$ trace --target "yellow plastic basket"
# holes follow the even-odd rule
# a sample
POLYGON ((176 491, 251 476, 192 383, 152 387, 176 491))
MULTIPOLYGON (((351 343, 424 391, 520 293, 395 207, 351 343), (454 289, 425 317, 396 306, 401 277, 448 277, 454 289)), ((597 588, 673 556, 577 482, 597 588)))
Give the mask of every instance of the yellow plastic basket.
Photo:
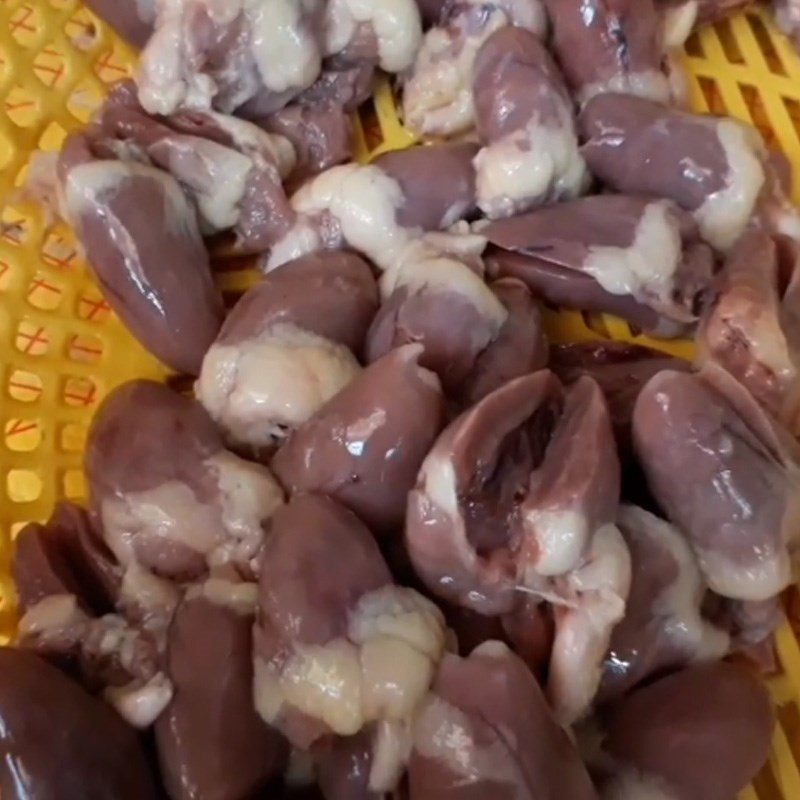
MULTIPOLYGON (((46 519, 56 498, 82 498, 81 454, 89 420, 99 401, 117 384, 135 377, 165 378, 165 370, 138 346, 111 313, 85 269, 70 231, 33 206, 14 199, 33 149, 56 150, 67 132, 83 125, 104 96, 109 84, 129 75, 136 55, 75 0, 0 0, 0 371, 0 642, 8 639, 15 625, 14 594, 8 570, 13 537, 25 521, 46 519)), ((697 110, 728 114, 756 124, 769 146, 783 150, 795 168, 793 196, 800 203, 800 60, 763 10, 755 10, 693 37, 686 48, 692 106, 697 110)), ((785 625, 776 638, 782 673, 770 683, 780 718, 768 766, 742 797, 748 800, 800 800, 800 649, 791 625, 785 625)), ((415 140, 401 125, 390 86, 381 82, 356 127, 359 157, 366 161, 387 150, 410 146, 415 140)), ((691 357, 691 342, 656 342, 636 335, 618 318, 564 312, 547 314, 548 330, 554 341, 576 341, 608 337, 647 344, 679 356, 691 357)), ((221 279, 225 292, 237 293, 253 280, 251 274, 226 272, 221 279)), ((788 612, 800 622, 800 600, 794 591, 787 599, 788 612)))

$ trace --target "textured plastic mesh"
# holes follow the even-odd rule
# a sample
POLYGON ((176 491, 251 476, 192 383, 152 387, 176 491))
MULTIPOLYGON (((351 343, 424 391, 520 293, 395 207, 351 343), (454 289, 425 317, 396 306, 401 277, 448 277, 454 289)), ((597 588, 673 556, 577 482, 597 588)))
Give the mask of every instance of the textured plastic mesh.
MULTIPOLYGON (((67 132, 81 126, 104 97, 108 84, 130 75, 136 55, 75 0, 0 0, 0 383, 0 642, 12 634, 15 621, 13 589, 8 572, 13 536, 26 521, 45 519, 57 497, 82 498, 81 455, 89 420, 100 399, 118 383, 136 377, 166 378, 166 372, 133 341, 104 303, 67 228, 15 196, 32 150, 57 150, 67 132)), ((755 10, 692 37, 686 49, 691 104, 696 110, 726 113, 755 124, 769 146, 784 151, 795 168, 793 196, 800 203, 800 60, 763 11, 755 10)), ((800 630, 800 598, 795 590, 788 594, 786 606, 793 625, 783 626, 776 638, 782 673, 769 683, 778 708, 779 721, 769 764, 742 796, 748 800, 800 800, 800 650, 794 630, 800 630)), ((390 86, 382 81, 355 123, 358 158, 366 161, 384 151, 411 146, 415 138, 402 128, 390 86)), ((633 334, 625 322, 611 316, 547 311, 550 338, 560 342, 610 338, 643 343, 680 356, 691 357, 690 342, 657 342, 633 334)), ((222 272, 219 280, 227 295, 233 297, 254 279, 247 272, 222 272)))

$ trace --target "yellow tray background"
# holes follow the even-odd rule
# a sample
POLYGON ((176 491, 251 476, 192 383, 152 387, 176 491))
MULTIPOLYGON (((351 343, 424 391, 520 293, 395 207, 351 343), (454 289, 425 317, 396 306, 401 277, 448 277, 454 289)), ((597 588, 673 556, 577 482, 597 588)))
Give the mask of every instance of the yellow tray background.
MULTIPOLYGON (((102 299, 67 228, 17 196, 31 151, 58 149, 66 133, 82 126, 103 99, 109 84, 130 75, 136 54, 75 0, 0 0, 0 379, 0 641, 7 641, 15 625, 14 594, 8 570, 13 537, 26 521, 46 519, 57 498, 82 499, 81 455, 89 419, 100 400, 117 384, 135 377, 165 378, 167 374, 125 331, 102 299)), ((727 113, 756 125, 770 147, 783 150, 794 166, 793 198, 800 203, 800 59, 763 10, 757 9, 694 35, 685 48, 691 101, 694 110, 727 113)), ((780 716, 769 764, 742 796, 743 800, 800 800, 800 649, 792 626, 786 624, 776 636, 782 674, 769 682, 780 716)), ((373 99, 355 124, 359 158, 366 161, 387 150, 410 146, 415 141, 398 120, 393 92, 386 82, 377 82, 373 99)), ((692 357, 690 342, 654 342, 633 335, 625 322, 606 315, 584 315, 574 312, 547 312, 547 325, 553 341, 575 341, 607 337, 644 343, 679 356, 692 357)), ((253 281, 252 273, 226 272, 219 277, 224 291, 232 297, 253 281)), ((789 615, 800 631, 800 600, 795 590, 786 598, 789 615)))

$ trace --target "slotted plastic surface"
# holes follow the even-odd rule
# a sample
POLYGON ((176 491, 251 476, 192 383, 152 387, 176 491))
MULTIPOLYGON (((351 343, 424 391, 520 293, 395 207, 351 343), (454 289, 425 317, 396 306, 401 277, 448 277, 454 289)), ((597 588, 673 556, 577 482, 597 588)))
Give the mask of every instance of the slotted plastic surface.
MULTIPOLYGON (((81 126, 103 98, 109 84, 130 75, 136 55, 75 0, 0 0, 0 385, 0 642, 9 638, 15 623, 13 588, 8 573, 13 536, 26 521, 45 519, 57 497, 82 498, 81 454, 89 421, 99 401, 117 384, 135 377, 165 378, 167 373, 131 339, 109 310, 87 272, 69 230, 17 196, 30 154, 34 149, 57 150, 67 132, 81 126)), ((800 60, 786 39, 776 31, 766 11, 755 10, 692 37, 686 49, 690 97, 694 110, 729 114, 757 125, 769 147, 782 150, 794 165, 794 202, 800 202, 800 60)), ((800 630, 800 597, 794 589, 785 598, 790 621, 777 635, 777 650, 783 672, 769 683, 780 716, 769 764, 742 796, 743 800, 800 800, 800 650, 794 630, 800 630)), ((546 312, 550 338, 559 342, 611 338, 641 343, 686 358, 692 357, 692 343, 658 341, 634 335, 625 322, 607 315, 585 315, 575 312, 546 312)), ((399 121, 391 87, 382 81, 356 125, 357 149, 362 161, 416 142, 399 121)), ((226 272, 220 279, 224 291, 235 294, 254 280, 251 274, 226 272)))

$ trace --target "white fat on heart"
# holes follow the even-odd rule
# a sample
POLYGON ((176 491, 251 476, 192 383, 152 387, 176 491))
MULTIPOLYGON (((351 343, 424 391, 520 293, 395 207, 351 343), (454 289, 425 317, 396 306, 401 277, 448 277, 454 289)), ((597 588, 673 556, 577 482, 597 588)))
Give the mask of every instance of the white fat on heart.
POLYGON ((479 656, 489 658, 504 659, 509 657, 513 657, 513 652, 505 643, 498 640, 487 640, 474 648, 470 654, 472 656, 479 656))
MULTIPOLYGON (((764 308, 759 299, 748 300, 752 295, 751 287, 745 287, 745 292, 739 293, 733 290, 729 299, 723 295, 712 313, 706 328, 714 331, 714 341, 722 340, 724 349, 731 346, 739 347, 741 341, 746 341, 754 362, 766 368, 785 386, 792 386, 797 374, 794 355, 782 326, 776 301, 772 299, 772 308, 764 308)), ((714 353, 709 350, 707 337, 698 337, 696 363, 703 364, 715 359, 714 353)))
POLYGON ((362 672, 362 701, 365 720, 387 719, 400 720, 409 718, 415 707, 427 691, 445 647, 445 628, 443 616, 434 604, 412 589, 389 586, 363 595, 349 616, 348 638, 359 646, 362 672))
POLYGON ((800 213, 794 205, 787 198, 783 198, 770 210, 769 221, 777 233, 783 235, 796 241, 800 241, 800 213))
POLYGON ((649 302, 667 307, 672 305, 675 276, 682 260, 682 240, 676 217, 670 213, 670 201, 662 200, 648 203, 636 226, 633 242, 628 247, 591 246, 581 269, 592 277, 608 292, 615 295, 629 295, 643 302, 649 302))
MULTIPOLYGON (((258 67, 254 34, 256 27, 253 22, 250 6, 258 7, 260 0, 252 4, 242 0, 201 0, 219 31, 240 23, 244 33, 231 45, 232 52, 219 64, 213 67, 214 78, 205 76, 213 92, 211 101, 215 101, 221 87, 225 88, 226 95, 220 106, 221 110, 230 113, 260 92, 264 86, 258 67)), ((187 58, 186 73, 190 84, 198 81, 194 64, 205 61, 203 32, 202 28, 196 28, 190 15, 185 29, 185 35, 191 48, 187 58)), ((199 107, 191 95, 183 105, 187 107, 199 107)), ((210 104, 202 94, 198 97, 202 103, 201 109, 208 109, 210 104)))
MULTIPOLYGON (((431 555, 435 563, 443 558, 442 548, 445 548, 445 557, 449 559, 452 568, 459 574, 476 576, 478 581, 473 588, 455 585, 450 588, 466 591, 464 598, 477 605, 484 605, 487 601, 486 591, 492 588, 492 584, 503 593, 502 580, 495 572, 495 577, 487 576, 488 581, 482 577, 484 566, 484 558, 475 548, 468 536, 452 458, 447 453, 439 452, 435 449, 425 458, 419 473, 417 488, 410 496, 417 517, 437 519, 446 525, 446 540, 432 541, 421 540, 414 543, 417 549, 431 547, 431 555)), ((519 587, 520 591, 531 592, 530 586, 524 585, 519 587)), ((538 585, 541 581, 534 576, 533 583, 538 585)), ((499 599, 495 603, 505 604, 507 600, 499 599)), ((487 556, 489 565, 493 560, 491 556, 487 556)))
POLYGON ((268 272, 284 264, 310 253, 325 249, 326 245, 322 238, 320 229, 317 221, 309 217, 301 217, 271 249, 268 255, 260 260, 259 267, 263 272, 268 272))
MULTIPOLYGON (((132 627, 126 619, 117 614, 109 614, 98 619, 92 620, 82 645, 90 660, 114 663, 133 678, 123 686, 109 686, 104 691, 104 696, 130 724, 143 729, 153 723, 172 698, 172 684, 162 673, 156 671, 151 659, 141 660, 143 652, 147 653, 155 642, 136 627, 132 627)), ((149 656, 155 656, 155 650, 149 656)))
POLYGON ((268 160, 276 165, 281 179, 285 179, 292 171, 296 165, 297 157, 295 149, 291 142, 284 136, 267 132, 255 124, 231 115, 210 111, 205 113, 222 130, 230 136, 236 148, 252 158, 258 157, 268 160))
POLYGON ((166 168, 189 192, 196 204, 204 234, 209 234, 233 228, 238 222, 241 212, 240 205, 245 196, 253 171, 267 173, 277 187, 297 163, 294 148, 285 137, 269 134, 251 123, 229 116, 208 111, 205 115, 232 138, 234 147, 198 137, 179 135, 165 138, 161 144, 166 154, 166 168))
POLYGON ((235 227, 240 215, 239 205, 245 194, 248 178, 253 167, 252 159, 233 149, 212 141, 192 136, 180 136, 165 139, 162 146, 166 148, 166 170, 187 189, 196 202, 204 232, 213 233, 235 227))
POLYGON ((253 582, 238 582, 219 577, 211 577, 199 584, 193 584, 186 593, 186 599, 202 598, 218 606, 229 609, 242 616, 253 616, 258 606, 258 585, 253 582))
POLYGON ((542 124, 537 117, 532 118, 525 127, 509 134, 481 149, 474 159, 476 174, 476 194, 478 206, 491 219, 510 217, 543 203, 577 197, 587 188, 589 177, 585 162, 580 152, 577 138, 569 110, 563 109, 560 124, 542 124))
POLYGON ((407 720, 427 692, 445 646, 445 628, 443 616, 436 606, 413 590, 389 586, 363 595, 350 614, 348 621, 348 638, 337 638, 323 645, 293 644, 290 651, 269 662, 258 656, 255 662, 255 697, 258 711, 268 723, 274 723, 286 709, 294 709, 323 722, 337 735, 354 735, 367 723, 383 720, 407 720))
MULTIPOLYGON (((475 112, 472 92, 474 62, 482 45, 493 33, 509 24, 509 16, 497 6, 487 7, 481 25, 470 28, 464 19, 460 24, 457 16, 447 27, 434 27, 426 33, 415 62, 412 73, 404 88, 403 103, 405 125, 417 134, 431 136, 451 136, 466 132, 474 126, 475 112)), ((468 7, 461 14, 468 15, 473 13, 468 7)))
POLYGON ((372 747, 370 772, 368 779, 368 789, 379 794, 393 792, 398 786, 407 766, 413 744, 410 723, 405 720, 382 720, 376 724, 372 747))
POLYGON ((126 579, 138 581, 128 592, 132 599, 145 597, 142 581, 149 581, 154 601, 158 606, 165 597, 163 585, 144 569, 140 574, 133 568, 138 566, 134 543, 137 536, 145 536, 155 541, 162 540, 166 546, 178 544, 204 556, 209 566, 219 566, 231 563, 251 569, 263 539, 262 523, 283 500, 282 492, 267 468, 244 460, 223 450, 203 461, 209 480, 216 484, 217 495, 209 502, 200 501, 191 486, 179 480, 167 481, 151 489, 105 498, 100 506, 106 542, 118 560, 126 569, 126 579))
POLYGON ((699 0, 685 0, 677 4, 666 4, 663 9, 659 9, 663 19, 662 28, 662 39, 665 49, 669 50, 683 47, 694 29, 696 24, 699 11, 699 0))
POLYGON ((459 502, 456 485, 456 477, 452 459, 433 451, 423 462, 419 476, 421 485, 420 492, 428 502, 447 515, 454 522, 458 522, 460 528, 464 528, 460 516, 459 502))
MULTIPOLYGON (((414 270, 414 265, 421 262, 443 258, 452 258, 465 266, 482 279, 485 274, 485 266, 481 257, 488 243, 486 238, 472 231, 469 224, 462 221, 451 226, 446 231, 429 231, 410 241, 403 247, 395 261, 386 271, 398 274, 407 269, 414 270)), ((388 277, 384 283, 386 290, 390 292, 393 279, 388 277)), ((386 294, 384 299, 390 295, 386 294)))
POLYGON ((208 562, 211 567, 233 564, 248 564, 252 567, 263 542, 263 524, 284 501, 283 491, 267 467, 241 458, 226 450, 222 450, 206 460, 204 464, 216 481, 219 492, 218 505, 224 530, 226 535, 209 555, 208 562))
POLYGON ((318 12, 319 0, 244 0, 248 22, 252 28, 251 48, 263 85, 273 92, 304 89, 311 85, 320 74, 322 55, 320 45, 314 33, 310 18, 318 12))
POLYGON ((615 774, 603 785, 601 794, 602 800, 679 800, 680 796, 678 792, 671 790, 660 777, 654 775, 646 774, 634 769, 625 767, 615 774))
MULTIPOLYGON (((493 0, 494 4, 504 10, 509 18, 510 24, 531 31, 542 39, 547 32, 548 24, 547 13, 542 0, 493 0)), ((485 0, 467 0, 472 5, 480 6, 485 3, 485 0)))
POLYGON ((444 255, 452 255, 467 264, 477 274, 483 275, 483 265, 480 256, 488 243, 484 237, 471 233, 467 223, 454 223, 449 231, 423 232, 416 228, 407 228, 398 224, 396 214, 405 199, 399 184, 377 167, 348 164, 328 170, 305 184, 291 199, 291 205, 298 216, 294 225, 272 249, 263 267, 266 272, 303 255, 322 249, 338 249, 346 245, 360 251, 383 270, 397 268, 406 262, 444 255))
POLYGON ((443 256, 429 256, 421 259, 411 258, 403 258, 399 264, 384 273, 380 281, 380 290, 384 301, 398 290, 406 289, 410 295, 425 293, 443 293, 459 295, 468 301, 488 324, 490 332, 490 340, 494 339, 507 319, 508 313, 506 309, 497 297, 488 287, 481 277, 459 260, 443 256))
POLYGON ((570 509, 533 508, 524 514, 523 525, 527 533, 534 536, 536 541, 536 561, 532 568, 535 573, 542 576, 557 576, 566 574, 580 563, 592 532, 589 528, 586 514, 570 509))
MULTIPOLYGON (((142 634, 118 614, 110 614, 98 619, 91 619, 78 607, 75 595, 65 593, 48 596, 31 607, 20 620, 18 631, 19 641, 37 641, 40 646, 49 644, 64 649, 77 645, 82 649, 87 646, 90 660, 111 656, 119 659, 121 668, 134 672, 138 641, 142 634)), ((132 725, 141 729, 150 726, 173 697, 171 683, 159 672, 144 684, 138 679, 123 687, 110 687, 104 690, 105 699, 132 725)))
MULTIPOLYGON (((156 24, 140 59, 137 81, 140 102, 148 113, 167 115, 181 108, 209 109, 218 89, 216 82, 207 74, 192 67, 203 55, 197 52, 196 32, 193 25, 197 6, 201 5, 215 25, 221 28, 232 24, 242 12, 241 0, 163 0, 158 1, 156 11, 156 24)), ((241 75, 240 80, 249 85, 244 89, 246 99, 256 91, 255 76, 241 75)))
POLYGON ((547 693, 556 716, 563 725, 572 724, 586 714, 595 695, 602 675, 602 662, 607 651, 613 629, 624 616, 631 578, 631 554, 617 526, 608 524, 594 532, 584 563, 555 583, 554 587, 568 604, 562 608, 557 620, 555 637, 551 655, 547 693))
MULTIPOLYGON (((111 151, 114 157, 118 160, 127 163, 133 162, 144 164, 150 164, 151 160, 143 146, 135 142, 115 139, 105 139, 103 142, 104 147, 111 151)), ((58 155, 57 153, 52 155, 58 155)))
POLYGON ((707 549, 697 549, 698 562, 710 589, 719 595, 736 600, 751 601, 765 601, 781 593, 792 581, 792 561, 785 547, 775 543, 765 543, 754 550, 753 560, 745 563, 729 558, 722 553, 707 549))
POLYGON ((347 47, 357 33, 358 23, 351 11, 349 0, 329 0, 325 10, 325 27, 324 50, 325 56, 331 56, 339 53, 347 47))
MULTIPOLYGON (((274 92, 300 91, 313 83, 321 69, 321 48, 310 22, 312 17, 321 12, 321 0, 202 0, 203 9, 217 29, 222 30, 238 23, 236 18, 243 17, 241 23, 248 36, 239 38, 232 46, 240 52, 232 54, 226 63, 216 66, 215 72, 220 84, 235 91, 226 101, 226 110, 233 110, 265 88, 274 92)), ((159 4, 156 27, 141 57, 138 80, 140 102, 149 113, 167 115, 179 108, 209 109, 219 90, 218 82, 210 75, 191 67, 194 63, 203 59, 203 42, 196 29, 194 3, 187 0, 165 0, 159 4)))
POLYGON ((169 480, 151 489, 106 498, 102 501, 101 514, 106 542, 119 562, 126 567, 137 561, 134 545, 136 537, 141 536, 163 541, 166 547, 178 543, 194 552, 205 555, 211 552, 217 543, 220 527, 219 515, 211 505, 199 501, 194 492, 186 483, 176 480, 169 480))
POLYGON ((361 24, 369 24, 374 32, 378 46, 379 65, 384 71, 392 73, 401 72, 412 65, 422 40, 422 26, 418 7, 415 0, 329 0, 326 12, 326 55, 337 54, 347 46, 361 24))
POLYGON ((36 638, 45 639, 52 634, 57 635, 73 629, 78 630, 88 621, 88 616, 78 607, 76 595, 65 593, 60 593, 45 597, 30 607, 21 618, 18 625, 18 635, 21 640, 36 638))
POLYGON ((378 635, 363 644, 360 648, 360 660, 362 672, 362 706, 364 718, 370 720, 386 718, 396 720, 409 716, 417 702, 424 696, 434 676, 435 664, 423 653, 401 639, 378 635))
MULTIPOLYGON (((109 614, 91 620, 82 641, 82 647, 92 660, 114 663, 133 677, 130 688, 136 681, 140 687, 143 682, 153 677, 155 668, 152 662, 156 646, 163 650, 166 643, 164 637, 152 637, 150 632, 135 626, 119 614, 109 614)), ((165 634, 165 628, 160 632, 165 634)))
POLYGON ((107 687, 103 692, 104 699, 119 713, 122 718, 135 728, 140 729, 145 729, 152 725, 172 700, 173 694, 173 686, 167 677, 162 673, 158 673, 143 685, 137 682, 121 687, 107 687))
POLYGON ((707 588, 687 541, 680 531, 668 523, 638 507, 623 505, 619 509, 618 522, 635 536, 643 536, 651 540, 651 547, 667 550, 677 567, 678 573, 676 579, 653 599, 652 614, 659 620, 665 635, 695 660, 712 660, 722 658, 729 650, 730 636, 704 619, 700 611, 702 600, 707 588))
POLYGON ((257 709, 267 723, 274 724, 286 706, 323 722, 336 734, 347 736, 356 734, 364 724, 361 703, 361 672, 358 649, 351 643, 342 639, 336 639, 324 645, 295 644, 291 655, 280 668, 257 657, 255 665, 255 696, 257 709))
POLYGON ((436 762, 440 769, 452 774, 460 786, 476 783, 502 786, 508 797, 529 797, 530 789, 521 773, 515 753, 510 752, 505 740, 480 716, 473 717, 434 694, 430 694, 420 709, 413 726, 413 748, 422 757, 436 762), (487 742, 487 728, 497 735, 487 742))
POLYGON ((196 85, 190 86, 184 71, 183 26, 183 3, 172 0, 160 0, 157 7, 157 21, 153 32, 141 55, 138 67, 137 81, 139 101, 147 113, 166 115, 173 112, 192 95, 196 101, 196 107, 209 107, 214 93, 214 84, 207 76, 199 75, 194 79, 196 85))
MULTIPOLYGON (((353 735, 369 723, 375 721, 363 707, 361 693, 365 686, 359 661, 360 650, 344 640, 336 640, 324 646, 297 646, 292 657, 280 672, 257 657, 255 663, 254 697, 257 710, 264 720, 274 725, 289 708, 323 722, 337 735, 353 735)), ((401 662, 394 668, 394 678, 400 677, 404 684, 393 688, 398 694, 413 698, 415 706, 426 694, 434 669, 429 663, 420 671, 419 657, 409 660, 404 652, 401 662)), ((371 783, 377 786, 391 783, 400 770, 403 751, 399 740, 384 741, 385 748, 381 762, 376 762, 371 783)), ((387 651, 387 657, 397 654, 387 651)), ((402 708, 411 705, 404 701, 402 708)))
POLYGON ((769 270, 751 273, 751 264, 748 262, 731 271, 731 288, 720 296, 706 323, 707 335, 698 337, 696 363, 702 364, 714 360, 714 355, 709 349, 709 342, 738 347, 740 342, 745 341, 755 363, 765 366, 782 385, 789 386, 793 384, 797 373, 794 354, 783 328, 777 294, 768 281, 769 270), (743 267, 751 274, 743 275, 743 267), (769 294, 769 299, 765 299, 764 294, 769 294))
POLYGON ((679 108, 689 108, 689 83, 683 50, 667 50, 662 59, 662 69, 667 78, 669 86, 670 99, 669 104, 679 108))
POLYGON ((416 231, 399 226, 396 216, 405 199, 400 185, 375 165, 348 164, 332 168, 315 177, 298 190, 291 199, 291 205, 298 214, 310 217, 327 213, 336 220, 345 243, 365 255, 383 270, 391 265, 416 231))
POLYGON ((264 721, 271 725, 276 724, 283 708, 285 700, 285 695, 283 689, 279 670, 259 656, 254 655, 253 698, 255 709, 264 721))
POLYGON ((362 645, 377 637, 393 638, 403 642, 432 660, 439 660, 444 644, 444 617, 436 605, 413 589, 394 586, 388 586, 363 595, 349 616, 348 639, 362 645))
POLYGON ((758 133, 752 128, 736 120, 726 118, 715 121, 716 135, 723 150, 728 168, 724 188, 707 196, 702 205, 693 212, 703 238, 718 250, 725 252, 734 245, 749 221, 765 180, 764 170, 760 157, 763 146, 758 133))
POLYGON ((582 87, 578 95, 578 101, 582 106, 597 94, 612 93, 618 93, 631 95, 662 103, 669 103, 672 94, 669 79, 661 70, 650 69, 628 73, 624 72, 616 74, 606 80, 593 82, 582 87))
POLYGON ((450 298, 458 297, 469 303, 480 316, 481 322, 471 327, 466 345, 475 352, 481 352, 496 339, 508 315, 507 310, 478 274, 465 264, 455 259, 442 256, 427 257, 419 259, 403 258, 396 266, 387 270, 380 281, 380 289, 384 300, 397 291, 404 290, 411 296, 441 296, 443 303, 448 303, 450 298))
POLYGON ((198 236, 196 213, 177 181, 171 176, 158 169, 144 164, 103 160, 99 160, 77 165, 70 170, 63 185, 60 206, 71 226, 79 229, 81 215, 102 206, 124 187, 126 182, 137 179, 150 181, 160 186, 164 200, 163 215, 159 217, 158 224, 179 235, 198 236))
POLYGON ((270 327, 257 336, 235 344, 214 344, 206 355, 195 388, 197 398, 234 443, 258 446, 269 446, 280 442, 294 429, 307 420, 326 402, 334 396, 360 372, 360 366, 348 347, 289 324, 279 324, 270 327))
POLYGON ((180 590, 173 582, 156 576, 133 561, 128 564, 121 583, 118 602, 120 610, 124 612, 126 617, 141 623, 145 628, 155 631, 162 631, 167 627, 180 600, 180 590))
POLYGON ((436 373, 424 367, 420 366, 418 362, 423 352, 424 348, 421 343, 403 345, 403 347, 397 349, 401 352, 399 358, 402 364, 413 364, 414 378, 437 393, 441 393, 442 390, 440 381, 436 373))

